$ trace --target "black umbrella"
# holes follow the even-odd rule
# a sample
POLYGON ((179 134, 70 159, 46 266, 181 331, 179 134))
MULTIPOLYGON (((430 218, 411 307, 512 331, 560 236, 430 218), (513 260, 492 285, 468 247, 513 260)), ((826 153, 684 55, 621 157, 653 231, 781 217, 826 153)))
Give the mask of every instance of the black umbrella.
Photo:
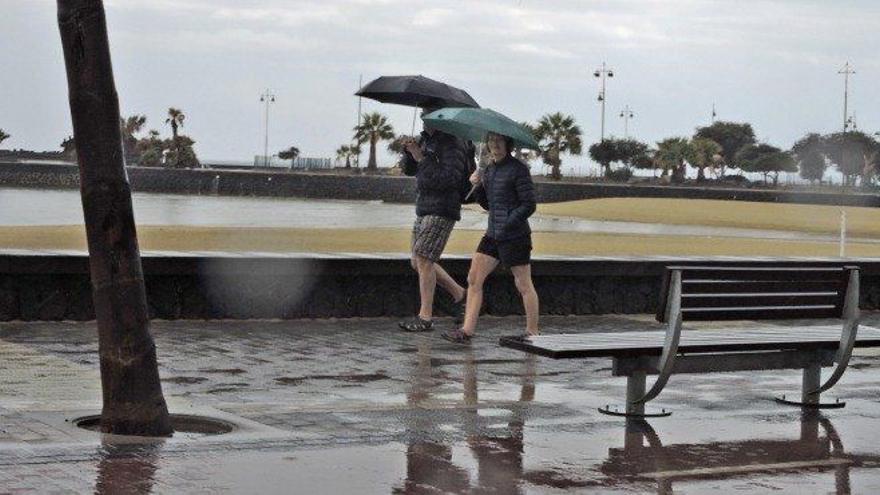
POLYGON ((382 76, 363 87, 356 95, 376 100, 380 102, 432 109, 443 107, 468 107, 479 108, 479 104, 465 91, 420 75, 415 76, 382 76))

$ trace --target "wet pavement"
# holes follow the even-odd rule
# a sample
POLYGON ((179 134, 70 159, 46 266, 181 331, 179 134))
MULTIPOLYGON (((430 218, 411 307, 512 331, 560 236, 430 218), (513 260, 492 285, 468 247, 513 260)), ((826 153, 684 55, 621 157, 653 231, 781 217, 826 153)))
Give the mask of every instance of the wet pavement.
MULTIPOLYGON (((524 493, 875 493, 880 492, 880 350, 859 350, 842 381, 827 395, 847 401, 846 408, 811 415, 773 402, 770 397, 781 392, 799 393, 799 371, 748 372, 705 375, 675 375, 655 405, 675 411, 671 417, 635 423, 599 414, 596 408, 624 400, 625 379, 611 377, 609 359, 555 361, 497 347, 498 336, 521 332, 521 318, 486 318, 471 349, 444 343, 437 334, 407 335, 394 330, 395 322, 385 319, 229 322, 185 321, 153 322, 165 394, 173 413, 210 415, 236 424, 234 432, 216 436, 178 435, 171 439, 151 440, 104 435, 76 428, 69 420, 99 412, 101 402, 94 323, 0 323, 0 493, 524 493)), ((646 316, 545 317, 544 333, 641 330, 658 326, 646 316)), ((867 313, 864 323, 880 327, 880 313, 867 313)), ((441 330, 452 323, 440 319, 441 330)))

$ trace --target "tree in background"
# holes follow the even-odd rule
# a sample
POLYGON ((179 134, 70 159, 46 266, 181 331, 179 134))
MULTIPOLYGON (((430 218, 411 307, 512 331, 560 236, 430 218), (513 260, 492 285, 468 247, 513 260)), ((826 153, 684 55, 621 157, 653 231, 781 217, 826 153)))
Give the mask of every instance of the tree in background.
POLYGON ((392 153, 398 155, 403 156, 405 151, 404 143, 410 139, 416 139, 412 136, 402 134, 395 137, 391 140, 387 146, 387 150, 392 153))
POLYGON ((11 135, 7 133, 2 129, 0 129, 0 144, 11 136, 11 135))
POLYGON ((827 165, 824 153, 824 142, 822 136, 817 133, 811 133, 798 140, 792 147, 791 152, 795 158, 799 169, 799 173, 802 178, 809 181, 812 185, 817 181, 822 182, 827 165))
POLYGON ((687 160, 690 165, 698 169, 697 181, 705 181, 705 168, 712 167, 719 161, 717 157, 721 155, 722 147, 718 143, 711 139, 697 137, 690 140, 689 151, 687 160))
POLYGON ((356 142, 360 144, 369 142, 370 148, 369 159, 367 169, 374 172, 377 168, 376 151, 377 142, 381 141, 394 139, 395 135, 392 125, 388 121, 387 117, 377 112, 373 112, 364 115, 361 123, 354 128, 355 135, 354 136, 356 142))
MULTIPOLYGON (((514 157, 523 162, 529 164, 537 157, 539 153, 534 150, 525 150, 517 146, 514 150, 514 157)), ((536 128, 531 123, 527 122, 520 122, 519 124, 525 129, 533 136, 537 135, 536 134, 536 128)))
POLYGON ((618 151, 615 139, 609 138, 591 145, 588 150, 588 154, 592 160, 600 164, 603 168, 603 175, 607 178, 611 172, 611 163, 618 160, 618 151))
POLYGON ((729 166, 735 162, 735 157, 738 151, 745 146, 756 142, 754 131, 751 125, 747 123, 739 123, 723 121, 716 121, 712 125, 698 128, 693 137, 711 139, 720 145, 722 149, 721 154, 723 161, 719 162, 720 173, 723 178, 727 166, 729 166))
POLYGON ((789 153, 782 151, 779 147, 764 143, 746 145, 742 148, 734 158, 736 166, 744 171, 754 173, 762 173, 765 185, 770 174, 774 174, 774 185, 778 184, 778 177, 780 172, 792 172, 797 171, 796 162, 789 153))
POLYGON ((594 144, 590 146, 589 151, 590 157, 595 161, 603 166, 605 177, 620 181, 627 181, 632 175, 632 167, 635 161, 641 156, 647 154, 649 147, 645 144, 633 139, 620 139, 610 138, 594 144), (624 169, 612 170, 611 165, 614 163, 620 163, 624 165, 624 169))
POLYGON ((860 131, 849 131, 844 133, 835 133, 823 137, 825 155, 837 168, 844 175, 844 186, 855 185, 857 177, 862 177, 864 183, 867 175, 873 175, 870 171, 873 163, 876 159, 876 154, 880 148, 880 144, 872 137, 860 131))
POLYGON ((582 151, 581 131, 580 127, 576 125, 574 117, 556 113, 542 116, 534 133, 540 144, 540 153, 545 163, 551 167, 551 177, 556 180, 561 179, 561 154, 566 153, 573 155, 580 155, 582 151))
POLYGON ((137 145, 138 139, 136 135, 142 130, 147 120, 146 116, 142 115, 134 115, 127 118, 120 118, 120 124, 122 135, 123 154, 127 165, 131 165, 139 161, 140 156, 137 145))
POLYGON ((292 146, 287 149, 280 151, 278 154, 279 159, 284 160, 289 160, 294 161, 300 155, 300 151, 296 146, 292 146))
POLYGON ((139 159, 138 165, 148 167, 157 167, 162 166, 164 158, 164 143, 157 130, 151 129, 148 133, 147 137, 142 139, 138 140, 136 147, 140 158, 139 159))
POLYGON ((616 140, 617 154, 617 161, 621 162, 625 167, 630 168, 634 166, 636 161, 647 155, 649 151, 648 145, 635 139, 623 139, 621 140, 616 140))
POLYGON ((642 154, 634 157, 631 163, 632 167, 643 170, 651 170, 655 178, 658 167, 658 163, 655 158, 656 150, 652 150, 646 146, 646 151, 642 154))
POLYGON ((151 129, 146 137, 138 140, 135 147, 138 157, 138 165, 146 167, 157 167, 164 166, 170 168, 199 168, 201 164, 197 157, 193 147, 195 141, 185 135, 179 134, 176 139, 162 139, 157 130, 151 129))
POLYGON ((664 179, 669 177, 671 171, 671 180, 674 182, 683 182, 685 175, 685 163, 691 153, 690 144, 688 138, 678 137, 664 139, 664 140, 657 143, 657 149, 654 155, 657 166, 662 170, 661 177, 664 179))
POLYGON ((165 122, 166 124, 170 124, 172 131, 172 139, 177 140, 179 127, 182 127, 185 120, 185 114, 179 109, 172 107, 168 109, 168 116, 165 122))
POLYGON ((336 156, 338 160, 345 160, 345 168, 351 168, 351 162, 354 157, 358 156, 361 152, 360 145, 356 144, 351 144, 349 145, 343 145, 339 147, 336 151, 336 156))
POLYGON ((199 168, 201 165, 197 157, 193 148, 195 141, 184 135, 179 135, 176 140, 164 141, 165 155, 165 166, 171 168, 199 168))
POLYGON ((77 162, 76 151, 76 147, 75 142, 73 136, 69 136, 61 142, 59 146, 62 148, 62 153, 65 158, 73 162, 77 162))

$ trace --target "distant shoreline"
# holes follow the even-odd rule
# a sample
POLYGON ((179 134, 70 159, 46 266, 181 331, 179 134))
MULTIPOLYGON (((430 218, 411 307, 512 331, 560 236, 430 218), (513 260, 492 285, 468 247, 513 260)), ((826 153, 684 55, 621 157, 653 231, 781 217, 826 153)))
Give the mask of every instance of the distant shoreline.
MULTIPOLYGON (((127 167, 133 191, 162 193, 231 196, 282 197, 315 199, 374 200, 397 203, 412 203, 416 197, 415 180, 409 177, 386 174, 347 174, 323 172, 300 172, 261 170, 215 169, 173 169, 138 167, 127 167)), ((795 189, 740 188, 718 185, 666 185, 563 181, 555 182, 536 178, 536 190, 539 202, 546 203, 613 197, 627 197, 726 200, 760 202, 870 207, 880 207, 880 194, 873 193, 826 191, 795 189)), ((0 162, 0 187, 14 187, 44 189, 77 189, 79 185, 78 168, 72 164, 17 162, 0 162)))

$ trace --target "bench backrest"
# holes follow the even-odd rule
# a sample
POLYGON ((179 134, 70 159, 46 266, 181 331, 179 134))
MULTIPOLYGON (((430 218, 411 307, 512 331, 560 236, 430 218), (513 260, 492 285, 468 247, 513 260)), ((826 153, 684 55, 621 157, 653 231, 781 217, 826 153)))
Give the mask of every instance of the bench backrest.
POLYGON ((670 266, 665 271, 657 317, 660 322, 666 322, 669 288, 674 271, 681 271, 681 308, 683 320, 753 320, 842 317, 850 274, 859 268, 853 266, 793 267, 684 266, 670 266))

